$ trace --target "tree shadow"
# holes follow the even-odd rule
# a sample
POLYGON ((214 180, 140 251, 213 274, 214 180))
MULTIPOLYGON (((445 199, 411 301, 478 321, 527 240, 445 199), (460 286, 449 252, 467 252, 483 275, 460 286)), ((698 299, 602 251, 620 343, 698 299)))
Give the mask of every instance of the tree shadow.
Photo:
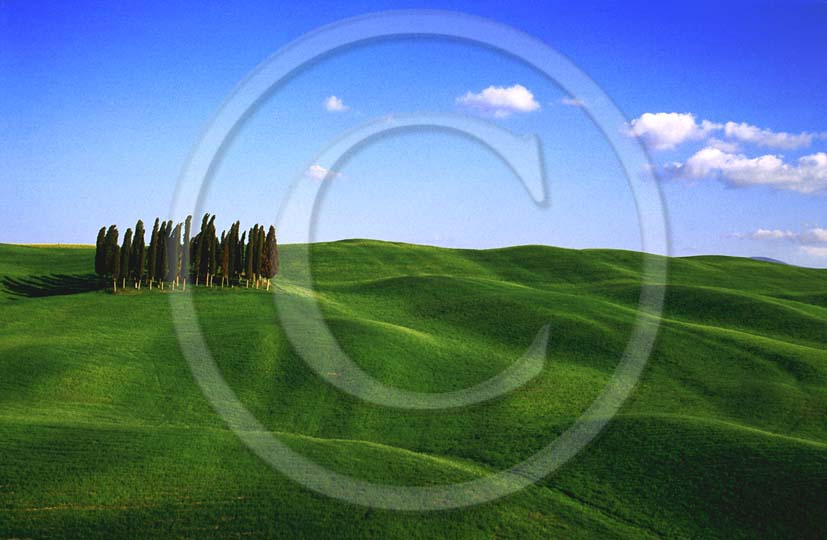
POLYGON ((9 294, 16 296, 31 297, 41 297, 76 294, 104 289, 107 283, 94 274, 73 275, 61 274, 50 274, 52 275, 17 277, 7 277, 0 278, 0 282, 9 294))

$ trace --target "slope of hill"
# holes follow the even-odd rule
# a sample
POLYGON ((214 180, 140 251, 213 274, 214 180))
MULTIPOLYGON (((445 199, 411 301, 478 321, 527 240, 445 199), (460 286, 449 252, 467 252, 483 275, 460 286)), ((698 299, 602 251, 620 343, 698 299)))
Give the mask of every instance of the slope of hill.
MULTIPOLYGON (((238 538, 827 538, 827 324, 827 271, 722 256, 670 260, 666 307, 656 348, 636 390, 606 430, 570 463, 535 486, 490 504, 446 512, 417 513, 374 510, 333 500, 306 490, 265 465, 229 431, 199 391, 177 346, 166 291, 112 295, 100 290, 91 276, 92 248, 0 246, 0 537, 123 538, 147 537, 238 538)), ((403 485, 437 484, 479 477, 522 461, 572 424, 611 376, 632 327, 640 284, 641 253, 606 250, 578 251, 539 246, 474 251, 354 240, 312 246, 317 295, 332 330, 353 360, 383 382, 415 391, 459 390, 487 379, 515 361, 545 322, 553 327, 547 366, 539 376, 510 395, 465 409, 429 412, 384 409, 344 394, 322 380, 297 356, 279 328, 272 296, 250 289, 198 289, 194 295, 201 326, 225 378, 251 412, 292 448, 335 470, 370 480, 403 485)), ((277 294, 306 295, 293 284, 278 280, 277 294)), ((291 264, 292 246, 281 248, 284 264, 291 264)))

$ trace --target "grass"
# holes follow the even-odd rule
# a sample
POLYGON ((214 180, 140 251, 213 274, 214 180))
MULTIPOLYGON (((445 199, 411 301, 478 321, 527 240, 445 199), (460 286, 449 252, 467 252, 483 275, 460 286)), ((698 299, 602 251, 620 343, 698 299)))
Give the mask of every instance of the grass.
MULTIPOLYGON (((533 487, 490 504, 445 512, 421 513, 381 511, 347 504, 310 492, 269 468, 246 448, 214 413, 190 375, 173 333, 167 290, 114 295, 91 286, 92 248, 0 245, 0 538, 241 538, 825 538, 827 532, 827 357, 824 332, 827 319, 827 272, 728 257, 671 258, 664 319, 654 353, 636 390, 605 431, 571 462, 533 487)), ((475 478, 523 460, 571 425, 606 383, 624 348, 634 320, 643 254, 608 250, 573 251, 536 245, 475 252, 352 239, 312 247, 314 275, 322 309, 341 346, 359 365, 385 383, 417 391, 448 391, 470 386, 493 376, 520 356, 543 323, 552 322, 548 365, 536 379, 507 396, 466 409, 430 412, 384 409, 343 394, 315 375, 293 351, 278 325, 271 295, 250 289, 197 289, 194 299, 209 345, 228 383, 251 412, 292 448, 330 468, 365 479, 403 485, 437 484, 475 478)), ((276 280, 280 294, 308 295, 294 285, 276 280)), ((282 247, 284 265, 291 265, 291 246, 282 247)))

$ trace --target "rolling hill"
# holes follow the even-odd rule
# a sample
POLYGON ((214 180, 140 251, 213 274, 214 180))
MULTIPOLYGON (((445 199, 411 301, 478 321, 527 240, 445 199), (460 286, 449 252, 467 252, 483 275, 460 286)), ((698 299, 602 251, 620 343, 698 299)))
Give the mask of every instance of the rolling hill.
MULTIPOLYGON (((670 258, 665 310, 655 350, 635 391, 602 434, 560 470, 534 486, 493 503, 443 512, 394 512, 351 505, 311 492, 275 471, 249 451, 213 411, 193 379, 176 340, 168 300, 169 291, 130 291, 116 295, 100 290, 91 275, 93 248, 0 246, 0 538, 726 538, 827 538, 827 271, 731 257, 670 258)), ((317 376, 293 350, 277 323, 276 307, 270 294, 251 289, 196 289, 194 296, 200 323, 221 372, 247 408, 288 446, 328 467, 364 479, 402 485, 431 485, 477 478, 522 461, 569 427, 610 379, 634 323, 644 255, 634 252, 525 246, 488 250, 460 250, 363 240, 351 240, 311 246, 317 300, 341 346, 364 369, 386 384, 423 392, 454 391, 481 382, 512 364, 546 322, 554 329, 543 373, 511 394, 471 407, 441 411, 385 409, 344 394, 317 376)), ((276 295, 308 295, 294 284, 276 279, 276 295)), ((293 246, 281 247, 282 259, 289 266, 293 246)))

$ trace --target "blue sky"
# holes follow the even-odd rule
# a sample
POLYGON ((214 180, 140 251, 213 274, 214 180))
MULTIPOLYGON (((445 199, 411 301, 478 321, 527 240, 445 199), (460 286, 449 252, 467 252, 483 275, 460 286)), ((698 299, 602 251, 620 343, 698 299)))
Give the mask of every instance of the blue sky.
MULTIPOLYGON (((586 3, 488 2, 306 2, 288 9, 271 2, 177 6, 146 2, 125 7, 109 2, 10 2, 0 6, 0 242, 91 242, 101 224, 118 223, 122 230, 136 221, 168 213, 177 176, 200 132, 240 79, 273 52, 317 26, 366 12, 405 8, 440 8, 485 16, 533 35, 564 54, 595 80, 630 120, 630 130, 645 142, 662 182, 674 255, 719 254, 774 257, 808 266, 827 266, 827 165, 819 161, 827 148, 827 69, 827 3, 686 3, 678 7, 628 3, 608 7, 586 3)), ((205 207, 227 220, 272 222, 289 185, 319 150, 341 133, 374 118, 395 113, 435 111, 478 115, 518 134, 537 133, 544 145, 553 205, 537 209, 514 180, 509 170, 484 148, 462 137, 436 132, 417 132, 379 140, 354 156, 331 182, 319 212, 316 239, 367 237, 452 246, 481 247, 537 243, 576 247, 641 248, 633 200, 611 148, 577 105, 562 103, 563 91, 522 63, 467 43, 434 39, 407 39, 370 44, 336 54, 299 73, 264 103, 238 136, 217 173, 205 207), (328 111, 323 103, 335 95, 346 110, 328 111), (529 91, 532 106, 521 106, 519 87, 529 91), (484 104, 500 98, 501 115, 484 104)))

